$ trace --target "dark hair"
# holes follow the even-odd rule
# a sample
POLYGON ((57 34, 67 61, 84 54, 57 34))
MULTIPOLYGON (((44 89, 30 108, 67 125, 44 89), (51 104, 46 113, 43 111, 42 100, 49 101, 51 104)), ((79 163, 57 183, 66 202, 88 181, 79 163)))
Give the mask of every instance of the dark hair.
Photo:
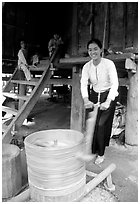
POLYGON ((19 44, 25 44, 27 43, 23 40, 19 42, 21 43, 19 44))
POLYGON ((20 41, 20 45, 25 44, 26 47, 27 43, 24 39, 20 41))
POLYGON ((96 39, 91 39, 87 44, 87 50, 89 46, 89 45, 93 43, 97 44, 100 49, 102 48, 102 44, 100 40, 96 39))

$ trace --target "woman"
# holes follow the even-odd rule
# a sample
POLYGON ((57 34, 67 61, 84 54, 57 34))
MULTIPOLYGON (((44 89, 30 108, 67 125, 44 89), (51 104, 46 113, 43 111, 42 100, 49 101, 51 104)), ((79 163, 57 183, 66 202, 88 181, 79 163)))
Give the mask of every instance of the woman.
POLYGON ((90 55, 91 60, 84 65, 82 70, 81 85, 81 93, 84 101, 84 105, 86 109, 86 112, 90 112, 91 110, 98 101, 99 100, 100 105, 98 109, 97 116, 94 133, 93 132, 92 149, 92 154, 95 155, 96 153, 96 158, 95 163, 98 164, 102 163, 104 160, 105 146, 109 146, 109 142, 111 133, 112 125, 114 114, 116 102, 116 98, 118 95, 118 78, 116 69, 115 65, 112 60, 106 59, 101 57, 102 50, 102 46, 101 42, 97 39, 93 39, 88 42, 87 46, 89 57, 90 55), (89 87, 89 82, 90 84, 90 90, 89 87))
POLYGON ((18 53, 18 65, 19 69, 22 69, 24 73, 27 80, 30 81, 31 79, 31 74, 28 68, 29 67, 27 61, 27 57, 28 55, 26 47, 26 43, 23 41, 21 41, 20 44, 21 48, 18 53))

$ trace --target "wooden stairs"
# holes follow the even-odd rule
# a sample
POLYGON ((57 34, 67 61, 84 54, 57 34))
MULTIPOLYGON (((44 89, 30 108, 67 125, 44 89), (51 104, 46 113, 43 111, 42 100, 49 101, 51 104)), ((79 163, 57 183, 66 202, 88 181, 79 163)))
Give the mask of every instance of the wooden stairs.
POLYGON ((36 103, 38 100, 43 91, 46 86, 46 82, 50 79, 51 75, 50 66, 51 68, 51 63, 53 63, 56 57, 59 50, 59 48, 57 48, 50 58, 48 64, 41 68, 31 68, 31 73, 35 72, 38 70, 40 73, 42 70, 42 74, 40 78, 34 78, 29 81, 25 80, 22 76, 23 72, 16 68, 12 76, 8 82, 7 83, 3 91, 3 95, 6 99, 11 98, 18 101, 18 110, 2 105, 2 111, 3 111, 7 114, 11 114, 11 118, 5 118, 6 123, 3 123, 2 128, 3 135, 2 136, 2 142, 5 143, 10 143, 13 138, 14 133, 12 132, 16 130, 16 131, 21 127, 24 121, 28 116, 36 103), (30 95, 26 95, 26 94, 25 90, 27 86, 31 86, 32 90, 30 95), (15 85, 18 87, 18 94, 17 94, 12 91, 15 85))

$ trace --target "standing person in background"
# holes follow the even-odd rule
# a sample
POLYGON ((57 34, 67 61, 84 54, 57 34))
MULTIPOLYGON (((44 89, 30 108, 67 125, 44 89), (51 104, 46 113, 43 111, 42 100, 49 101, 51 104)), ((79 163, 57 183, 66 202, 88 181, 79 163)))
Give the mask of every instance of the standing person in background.
POLYGON ((91 60, 84 65, 82 70, 81 83, 81 92, 84 103, 84 105, 86 109, 86 114, 90 112, 94 108, 94 104, 95 104, 99 101, 100 104, 98 109, 97 116, 94 133, 93 132, 92 147, 92 155, 96 155, 96 157, 95 164, 99 164, 103 162, 105 158, 104 155, 106 146, 109 146, 110 136, 111 136, 112 124, 115 110, 116 102, 116 98, 118 95, 118 78, 116 69, 115 65, 112 60, 106 59, 101 57, 102 50, 102 46, 101 42, 97 39, 92 39, 87 43, 87 47, 88 53, 91 59, 91 60), (90 88, 88 88, 89 86, 89 81, 90 83, 90 88), (100 100, 99 97, 99 93, 100 95, 100 100))
POLYGON ((51 56, 54 51, 58 46, 63 44, 63 42, 61 38, 58 34, 54 34, 53 38, 51 39, 50 40, 48 44, 49 57, 50 56, 51 56))
POLYGON ((27 50, 25 41, 21 41, 20 44, 21 48, 18 53, 18 65, 19 69, 22 69, 24 73, 27 80, 30 81, 31 79, 31 74, 29 70, 28 61, 27 63, 28 59, 28 50, 27 50))

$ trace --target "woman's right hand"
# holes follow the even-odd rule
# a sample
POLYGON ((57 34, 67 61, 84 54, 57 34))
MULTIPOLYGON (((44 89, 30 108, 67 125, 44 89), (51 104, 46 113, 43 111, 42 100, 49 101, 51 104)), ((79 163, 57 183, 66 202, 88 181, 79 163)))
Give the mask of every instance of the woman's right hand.
POLYGON ((83 99, 84 101, 84 106, 86 109, 90 109, 94 107, 94 103, 92 102, 91 102, 87 97, 83 99))

